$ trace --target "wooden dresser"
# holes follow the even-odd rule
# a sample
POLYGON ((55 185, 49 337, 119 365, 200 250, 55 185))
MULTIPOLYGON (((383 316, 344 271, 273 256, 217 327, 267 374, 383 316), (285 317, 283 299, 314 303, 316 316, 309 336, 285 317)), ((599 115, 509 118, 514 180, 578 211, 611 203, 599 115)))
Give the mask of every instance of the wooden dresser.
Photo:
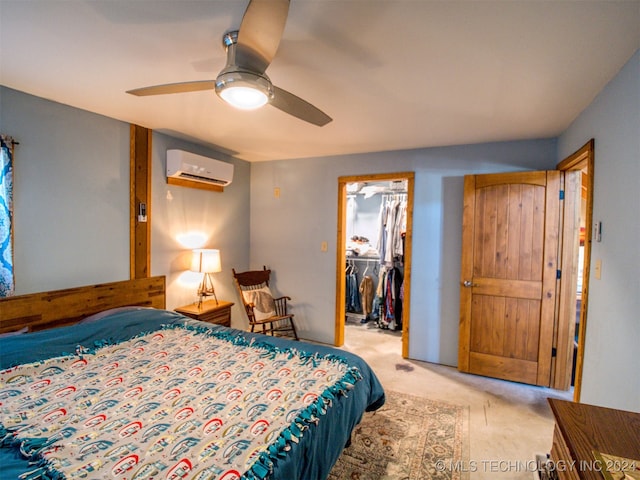
POLYGON ((199 308, 197 303, 175 308, 175 311, 194 319, 202 321, 230 327, 231 321, 231 308, 234 304, 233 302, 223 301, 208 300, 203 302, 199 308))
POLYGON ((640 474, 640 413, 636 413, 554 399, 548 400, 556 420, 551 456, 552 465, 559 479, 584 480, 602 480, 606 478, 601 471, 608 465, 619 472, 625 462, 598 460, 593 452, 598 452, 628 459, 635 459, 635 466, 640 474))

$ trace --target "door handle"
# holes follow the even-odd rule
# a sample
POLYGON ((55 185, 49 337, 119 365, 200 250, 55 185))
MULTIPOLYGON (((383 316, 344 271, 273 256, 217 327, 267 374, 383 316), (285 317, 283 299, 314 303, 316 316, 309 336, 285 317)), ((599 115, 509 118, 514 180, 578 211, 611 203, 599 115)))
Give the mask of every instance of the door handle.
POLYGON ((477 286, 478 285, 469 280, 465 280, 463 283, 463 286, 467 288, 469 288, 477 286))

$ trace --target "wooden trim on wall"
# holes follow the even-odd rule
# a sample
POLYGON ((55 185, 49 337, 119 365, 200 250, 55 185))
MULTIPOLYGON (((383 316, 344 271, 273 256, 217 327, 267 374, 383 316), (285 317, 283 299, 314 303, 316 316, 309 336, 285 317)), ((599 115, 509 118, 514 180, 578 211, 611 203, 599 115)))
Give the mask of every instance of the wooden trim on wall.
MULTIPOLYGON (((580 170, 584 168, 584 166, 593 167, 589 164, 589 159, 593 160, 594 156, 594 147, 595 141, 592 139, 575 152, 567 157, 557 164, 556 168, 561 171, 570 170, 580 170)), ((589 175, 591 176, 591 170, 588 170, 589 175)))
POLYGON ((346 263, 346 250, 344 247, 346 240, 346 186, 348 182, 344 181, 340 178, 338 184, 338 197, 337 202, 338 206, 337 219, 338 217, 336 251, 336 277, 335 281, 336 289, 335 316, 335 333, 334 342, 335 346, 342 346, 344 343, 344 318, 346 307, 345 295, 342 293, 346 291, 346 282, 344 266, 346 263))
MULTIPOLYGON (((474 227, 475 227, 474 217, 476 208, 475 204, 476 200, 475 192, 476 186, 476 175, 464 175, 462 235, 461 267, 460 284, 464 286, 464 282, 473 278, 474 227), (463 248, 466 244, 470 248, 463 248)), ((462 372, 470 372, 470 356, 471 352, 469 340, 471 336, 472 288, 460 288, 459 319, 458 370, 462 372)))
POLYGON ((150 277, 150 247, 151 225, 151 172, 152 130, 136 125, 130 124, 130 276, 133 279, 150 277), (146 221, 140 221, 138 217, 141 203, 146 205, 146 221))
POLYGON ((405 262, 403 279, 408 281, 404 281, 403 322, 402 347, 402 354, 403 358, 409 358, 410 319, 411 280, 412 276, 412 248, 413 226, 414 198, 415 174, 411 172, 405 177, 407 180, 407 199, 406 222, 406 231, 404 249, 405 262))
POLYGON ((223 192, 225 187, 218 185, 210 184, 183 179, 179 178, 167 177, 167 184, 185 187, 218 192, 223 192))
POLYGON ((574 401, 580 402, 584 354, 584 348, 587 324, 588 298, 591 260, 592 229, 593 219, 594 184, 595 170, 595 139, 590 139, 585 145, 556 165, 558 170, 583 170, 586 166, 588 176, 587 181, 585 225, 584 257, 583 262, 583 283, 581 295, 581 305, 580 320, 578 332, 578 347, 576 359, 574 387, 574 401))

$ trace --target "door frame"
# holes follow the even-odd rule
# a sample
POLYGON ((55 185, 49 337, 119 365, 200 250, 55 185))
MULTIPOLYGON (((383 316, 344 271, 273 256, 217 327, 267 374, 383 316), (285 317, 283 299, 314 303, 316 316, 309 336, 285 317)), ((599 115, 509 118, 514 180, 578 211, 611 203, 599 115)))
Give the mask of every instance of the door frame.
POLYGON ((409 358, 409 336, 411 285, 411 269, 414 193, 415 172, 398 172, 390 173, 363 175, 343 176, 338 178, 338 194, 336 266, 336 301, 334 346, 340 346, 344 345, 345 313, 345 296, 346 282, 344 271, 346 260, 346 224, 347 184, 357 182, 373 182, 399 180, 407 180, 407 196, 406 229, 404 252, 404 273, 403 278, 404 284, 402 322, 402 358, 409 358))
POLYGON ((585 219, 585 231, 582 290, 581 295, 581 307, 578 334, 578 346, 575 369, 574 392, 574 402, 580 402, 584 354, 584 347, 587 324, 588 296, 591 260, 592 229, 593 221, 593 196, 595 171, 594 167, 595 159, 594 152, 595 142, 593 138, 575 152, 567 157, 557 164, 556 168, 561 171, 574 170, 581 170, 586 167, 588 175, 587 180, 587 191, 585 219))

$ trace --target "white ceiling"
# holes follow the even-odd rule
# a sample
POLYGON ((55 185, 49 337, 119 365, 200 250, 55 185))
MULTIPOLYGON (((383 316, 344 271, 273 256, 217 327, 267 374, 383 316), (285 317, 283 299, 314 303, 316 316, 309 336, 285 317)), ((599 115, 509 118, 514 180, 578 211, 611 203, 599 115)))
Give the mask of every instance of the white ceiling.
POLYGON ((248 0, 0 0, 0 83, 14 89, 205 144, 250 161, 332 155, 556 136, 564 131, 640 46, 640 0, 628 1, 553 0, 487 1, 369 0, 293 0, 279 50, 267 72, 274 84, 307 100, 334 118, 324 128, 310 125, 268 106, 256 112, 237 111, 226 105, 211 91, 149 97, 133 97, 124 91, 143 86, 215 78, 225 63, 221 34, 239 26, 248 0))

